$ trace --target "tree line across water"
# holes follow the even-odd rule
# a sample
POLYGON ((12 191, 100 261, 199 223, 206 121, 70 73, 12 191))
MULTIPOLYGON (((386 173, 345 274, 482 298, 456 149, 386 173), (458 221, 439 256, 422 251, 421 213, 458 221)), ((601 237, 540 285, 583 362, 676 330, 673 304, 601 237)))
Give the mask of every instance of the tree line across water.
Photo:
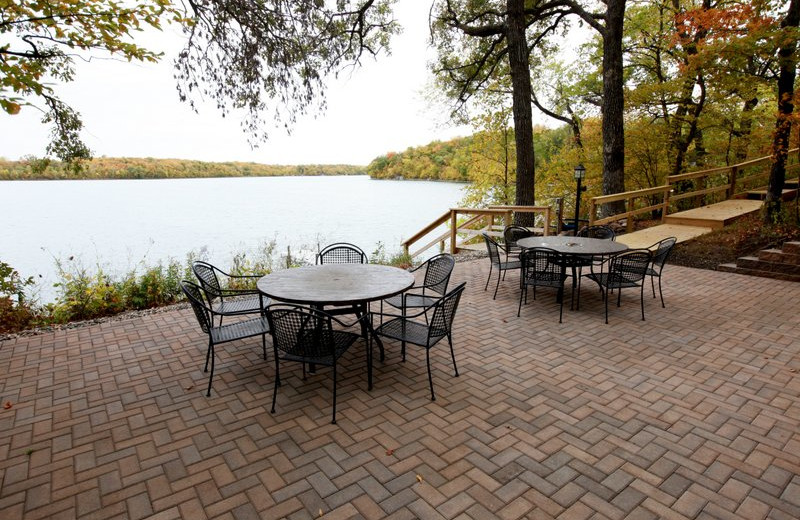
POLYGON ((333 165, 271 165, 248 162, 207 162, 191 160, 142 158, 97 158, 80 162, 80 168, 76 169, 73 164, 69 164, 44 158, 27 157, 19 161, 0 161, 0 180, 53 180, 76 179, 137 179, 227 177, 286 176, 353 175, 362 175, 366 172, 364 166, 339 164, 333 165))

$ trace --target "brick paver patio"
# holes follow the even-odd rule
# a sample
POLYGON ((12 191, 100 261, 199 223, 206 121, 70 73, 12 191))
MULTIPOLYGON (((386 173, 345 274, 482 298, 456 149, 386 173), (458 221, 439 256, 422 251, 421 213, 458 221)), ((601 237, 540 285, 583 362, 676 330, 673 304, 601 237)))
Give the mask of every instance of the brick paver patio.
POLYGON ((482 260, 457 264, 452 283, 468 281, 454 336, 461 377, 454 378, 446 346, 433 354, 437 402, 430 402, 423 352, 412 350, 406 363, 399 361, 399 344, 388 343, 386 363, 376 363, 374 391, 367 392, 361 344, 348 351, 340 379, 337 425, 330 425, 330 374, 323 370, 302 382, 299 366, 287 365, 275 415, 269 414, 274 365, 261 359, 259 337, 220 348, 212 396, 205 398, 205 340, 188 309, 0 342, 0 398, 14 406, 0 409, 0 519, 70 518, 247 519, 367 518, 570 518, 800 518, 800 284, 667 265, 664 278, 666 310, 646 292, 646 322, 640 320, 637 292, 624 293, 622 308, 611 307, 607 326, 596 288, 585 282, 580 312, 565 311, 562 326, 552 292, 543 291, 517 315, 517 273, 509 273, 495 301, 483 289, 489 262, 482 260))

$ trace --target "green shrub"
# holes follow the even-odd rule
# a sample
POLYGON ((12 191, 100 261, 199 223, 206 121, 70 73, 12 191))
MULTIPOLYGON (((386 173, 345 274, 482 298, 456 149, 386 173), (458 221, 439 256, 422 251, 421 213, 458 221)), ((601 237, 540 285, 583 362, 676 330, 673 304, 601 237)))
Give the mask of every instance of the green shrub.
POLYGON ((25 329, 36 324, 40 316, 40 312, 33 301, 29 300, 27 292, 34 284, 33 277, 23 278, 7 263, 0 261, 0 333, 11 332, 25 329))

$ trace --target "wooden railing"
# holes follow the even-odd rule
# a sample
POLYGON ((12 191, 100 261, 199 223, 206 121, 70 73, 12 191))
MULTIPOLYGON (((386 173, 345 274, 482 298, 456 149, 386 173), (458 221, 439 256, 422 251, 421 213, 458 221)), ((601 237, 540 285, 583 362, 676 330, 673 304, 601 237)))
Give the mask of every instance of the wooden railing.
MULTIPOLYGON (((633 217, 657 210, 661 211, 662 220, 668 215, 673 204, 681 200, 694 199, 696 206, 740 196, 747 191, 766 184, 769 169, 763 167, 772 163, 772 155, 733 165, 669 176, 667 176, 666 185, 591 198, 589 202, 589 225, 598 225, 605 224, 627 218, 627 231, 633 231, 633 217), (597 218, 597 210, 599 206, 618 201, 625 201, 625 211, 605 218, 597 218), (661 199, 658 203, 653 204, 653 198, 661 199), (645 199, 644 206, 638 201, 645 199)), ((794 158, 787 166, 787 173, 800 171, 800 166, 797 162, 796 156, 799 148, 789 150, 790 158, 794 158)))
POLYGON ((553 210, 548 206, 491 206, 487 208, 452 208, 439 217, 401 244, 405 253, 413 258, 423 253, 432 247, 438 244, 441 251, 445 250, 446 245, 449 240, 449 253, 455 254, 484 232, 494 236, 502 236, 502 227, 511 224, 514 212, 542 214, 542 227, 538 230, 545 235, 549 234, 553 210), (447 230, 437 234, 431 239, 413 252, 409 252, 412 246, 445 224, 449 224, 447 230))

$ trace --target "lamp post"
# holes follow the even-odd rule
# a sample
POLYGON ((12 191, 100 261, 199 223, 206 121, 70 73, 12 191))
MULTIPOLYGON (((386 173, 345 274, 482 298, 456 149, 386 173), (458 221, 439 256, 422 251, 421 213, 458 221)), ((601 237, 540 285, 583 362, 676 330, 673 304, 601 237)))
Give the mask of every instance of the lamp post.
POLYGON ((575 208, 574 229, 574 234, 576 237, 579 229, 579 208, 580 204, 581 192, 586 190, 586 187, 582 187, 582 181, 585 177, 585 167, 581 164, 574 167, 574 177, 577 181, 576 198, 575 208))

